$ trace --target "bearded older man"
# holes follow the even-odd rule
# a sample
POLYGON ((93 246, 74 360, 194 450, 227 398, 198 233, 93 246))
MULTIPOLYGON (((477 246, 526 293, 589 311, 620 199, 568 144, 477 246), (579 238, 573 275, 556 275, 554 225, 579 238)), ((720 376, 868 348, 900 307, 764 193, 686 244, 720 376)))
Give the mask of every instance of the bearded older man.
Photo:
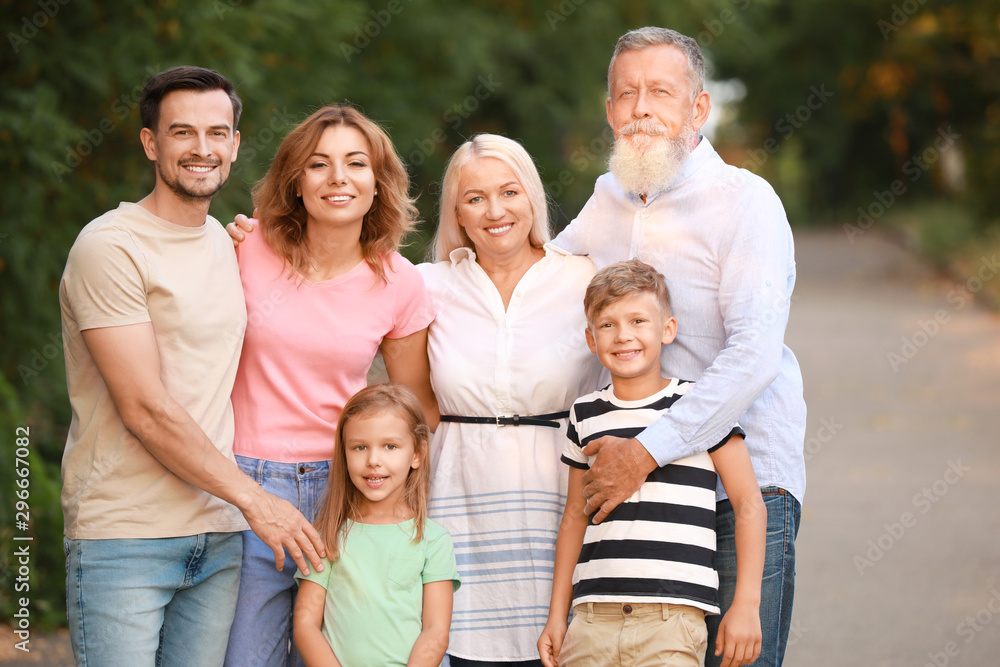
MULTIPOLYGON (((793 239, 782 205, 772 188, 758 176, 725 164, 707 139, 699 135, 712 105, 704 88, 704 60, 696 41, 672 30, 648 27, 629 32, 618 41, 608 72, 607 119, 617 136, 607 173, 598 179, 594 194, 580 214, 553 242, 574 254, 588 254, 598 267, 635 257, 655 266, 668 280, 679 330, 675 342, 663 348, 663 373, 697 382, 694 389, 657 421, 632 440, 606 436, 590 444, 584 453, 597 456, 585 479, 588 510, 597 524, 639 488, 649 472, 670 462, 705 451, 723 439, 737 421, 742 426, 768 514, 766 559, 760 599, 760 615, 763 637, 757 665, 781 665, 789 631, 794 584, 794 548, 805 487, 804 438, 806 411, 798 362, 783 340, 795 278, 793 239)), ((737 571, 733 509, 718 485, 716 519, 721 608, 724 614, 733 601, 737 571)), ((754 656, 713 656, 720 616, 709 617, 709 665, 748 663, 754 656)))

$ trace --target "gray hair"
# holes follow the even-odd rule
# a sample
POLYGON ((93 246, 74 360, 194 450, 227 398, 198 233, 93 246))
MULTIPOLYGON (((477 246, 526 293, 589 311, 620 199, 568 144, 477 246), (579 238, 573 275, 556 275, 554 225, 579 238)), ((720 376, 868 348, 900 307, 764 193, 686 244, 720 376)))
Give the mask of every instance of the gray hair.
POLYGON ((684 54, 688 60, 687 76, 691 92, 692 102, 698 94, 704 90, 705 68, 705 61, 699 46, 694 39, 671 29, 648 26, 633 30, 620 37, 617 43, 608 68, 608 90, 610 98, 612 90, 613 70, 617 57, 623 52, 633 50, 641 50, 650 46, 669 45, 679 48, 684 54))

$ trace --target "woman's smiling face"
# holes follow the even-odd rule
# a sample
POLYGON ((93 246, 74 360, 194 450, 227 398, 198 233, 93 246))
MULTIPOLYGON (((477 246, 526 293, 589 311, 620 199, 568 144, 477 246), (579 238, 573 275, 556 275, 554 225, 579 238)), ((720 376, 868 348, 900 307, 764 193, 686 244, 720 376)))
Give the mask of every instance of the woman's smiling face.
POLYGON ((524 188, 510 168, 497 158, 481 157, 469 161, 461 167, 458 189, 457 215, 459 223, 474 244, 477 255, 494 260, 502 260, 516 257, 520 252, 531 252, 529 236, 534 220, 531 204, 524 188))
POLYGON ((308 215, 307 225, 361 225, 366 213, 371 209, 375 194, 375 177, 372 164, 371 149, 365 136, 356 128, 345 125, 327 127, 321 136, 313 152, 307 160, 298 184, 300 193, 308 215))

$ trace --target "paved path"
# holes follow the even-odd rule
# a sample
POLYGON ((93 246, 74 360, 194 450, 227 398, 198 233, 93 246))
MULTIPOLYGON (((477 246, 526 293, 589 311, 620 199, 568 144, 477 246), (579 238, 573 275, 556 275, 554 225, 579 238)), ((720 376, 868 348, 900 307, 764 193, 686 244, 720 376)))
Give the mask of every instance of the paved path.
MULTIPOLYGON (((997 425, 1000 408, 1000 320, 977 306, 951 280, 941 279, 896 246, 868 233, 851 244, 842 232, 797 232, 799 279, 787 340, 802 364, 810 415, 807 436, 809 483, 799 540, 798 588, 787 665, 791 667, 891 667, 1000 666, 1000 440, 997 425)), ((15 665, 68 665, 64 640, 55 639, 15 665)))
POLYGON ((1000 664, 1000 433, 1000 319, 975 305, 961 286, 979 289, 979 282, 938 277, 896 246, 868 233, 851 244, 843 233, 797 233, 798 282, 787 339, 801 362, 810 416, 807 431, 808 487, 798 546, 798 584, 787 665, 816 667, 871 666, 996 666, 1000 664))

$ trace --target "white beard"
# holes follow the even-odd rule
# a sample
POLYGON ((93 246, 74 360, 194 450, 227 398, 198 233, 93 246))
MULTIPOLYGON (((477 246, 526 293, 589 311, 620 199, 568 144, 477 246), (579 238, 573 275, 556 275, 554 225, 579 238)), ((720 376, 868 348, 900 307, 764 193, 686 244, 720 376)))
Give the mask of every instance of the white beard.
POLYGON ((654 195, 664 191, 674 182, 684 161, 688 157, 695 132, 690 126, 675 137, 667 137, 663 127, 643 120, 637 120, 619 130, 620 137, 616 139, 609 161, 609 168, 622 188, 632 195, 654 195))

